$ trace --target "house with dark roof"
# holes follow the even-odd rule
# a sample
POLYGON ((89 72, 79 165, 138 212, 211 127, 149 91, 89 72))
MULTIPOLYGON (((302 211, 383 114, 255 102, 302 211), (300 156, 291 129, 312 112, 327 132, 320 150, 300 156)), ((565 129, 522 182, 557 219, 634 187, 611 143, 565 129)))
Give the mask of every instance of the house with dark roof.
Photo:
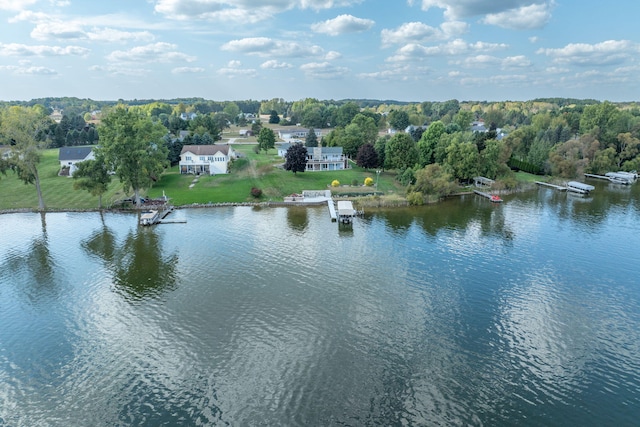
POLYGON ((219 174, 227 174, 229 171, 229 163, 238 156, 230 145, 215 144, 213 145, 187 145, 183 146, 180 156, 179 168, 181 174, 193 174, 197 175, 204 174, 212 175, 219 174))
POLYGON ((76 147, 61 147, 59 150, 59 158, 61 170, 60 175, 72 177, 74 172, 77 168, 77 164, 84 161, 95 159, 95 156, 93 152, 93 146, 78 146, 76 147))

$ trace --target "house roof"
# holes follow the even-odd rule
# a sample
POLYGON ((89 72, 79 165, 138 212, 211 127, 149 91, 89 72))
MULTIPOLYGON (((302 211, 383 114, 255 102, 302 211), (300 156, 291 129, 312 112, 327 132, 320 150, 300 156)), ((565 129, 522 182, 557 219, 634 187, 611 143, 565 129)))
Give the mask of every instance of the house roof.
POLYGON ((87 146, 83 146, 81 147, 61 147, 59 150, 59 161, 65 161, 82 160, 86 159, 88 155, 93 151, 93 147, 87 146))
POLYGON ((182 147, 181 154, 189 152, 195 155, 213 155, 219 152, 221 152, 226 155, 229 155, 230 145, 213 144, 215 145, 186 145, 182 147))
MULTIPOLYGON (((322 154, 335 154, 339 155, 343 153, 343 147, 337 146, 339 147, 319 147, 322 154)), ((313 150, 314 149, 310 150, 313 151, 313 150)))

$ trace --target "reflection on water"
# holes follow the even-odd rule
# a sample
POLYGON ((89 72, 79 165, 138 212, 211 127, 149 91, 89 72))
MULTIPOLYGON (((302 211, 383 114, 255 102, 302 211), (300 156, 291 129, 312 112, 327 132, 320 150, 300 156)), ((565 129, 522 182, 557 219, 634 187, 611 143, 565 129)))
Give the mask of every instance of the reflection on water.
POLYGON ((158 295, 168 290, 174 289, 176 285, 176 270, 178 262, 178 254, 163 254, 163 247, 154 227, 148 227, 129 232, 121 244, 117 242, 114 234, 108 227, 104 226, 80 244, 88 254, 100 258, 113 275, 115 286, 124 291, 134 300, 150 296, 158 295))
POLYGON ((632 425, 640 416, 640 291, 637 286, 640 238, 640 215, 637 187, 610 192, 600 183, 591 197, 578 199, 546 189, 508 196, 500 206, 471 195, 424 207, 370 210, 346 227, 330 221, 326 207, 296 208, 229 208, 178 210, 173 214, 187 223, 140 228, 134 215, 53 213, 0 215, 0 425, 546 425, 632 425))

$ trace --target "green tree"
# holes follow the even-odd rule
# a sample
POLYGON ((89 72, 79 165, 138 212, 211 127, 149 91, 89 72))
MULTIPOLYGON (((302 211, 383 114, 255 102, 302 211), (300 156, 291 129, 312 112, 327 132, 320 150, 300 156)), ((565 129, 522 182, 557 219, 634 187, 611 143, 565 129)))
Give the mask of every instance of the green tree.
POLYGON ((304 172, 306 168, 307 156, 307 150, 301 143, 296 143, 288 148, 285 154, 285 159, 284 170, 291 171, 295 174, 298 172, 304 172))
POLYGON ((410 123, 409 116, 407 112, 403 110, 392 110, 388 116, 388 122, 391 127, 396 130, 404 131, 408 127, 410 123))
POLYGON ((230 119, 235 123, 236 123, 238 119, 241 112, 240 107, 234 102, 227 102, 224 107, 223 112, 233 119, 230 119))
POLYGON ((305 146, 310 148, 317 147, 318 145, 318 139, 314 129, 310 128, 305 139, 305 146))
POLYGON ((213 141, 221 140, 221 131, 216 120, 215 121, 211 114, 203 114, 197 116, 193 119, 189 121, 189 130, 194 134, 201 134, 208 133, 212 137, 213 141))
POLYGON ((280 122, 280 118, 276 110, 271 110, 270 114, 269 123, 272 124, 277 124, 280 122))
POLYGON ((459 126, 461 130, 468 130, 473 122, 474 117, 474 113, 469 110, 460 110, 454 117, 453 122, 459 126))
POLYGON ((476 144, 472 142, 460 142, 455 139, 446 149, 447 153, 446 166, 455 178, 466 181, 469 181, 478 174, 478 167, 479 155, 476 144))
POLYGON ((445 126, 440 120, 432 122, 423 134, 418 142, 418 148, 420 156, 420 164, 424 166, 435 162, 435 150, 440 138, 445 132, 445 126))
POLYGON ((353 119, 356 115, 360 113, 360 107, 356 103, 352 102, 347 102, 338 108, 335 115, 335 126, 341 126, 345 127, 350 124, 353 119))
POLYGON ((270 149, 274 148, 276 139, 275 134, 270 128, 266 128, 266 127, 261 129, 257 138, 258 143, 260 150, 264 150, 266 154, 266 152, 270 149))
POLYGON ((101 155, 93 159, 84 161, 76 164, 77 168, 73 173, 74 185, 74 190, 82 189, 87 191, 94 196, 98 196, 98 208, 102 210, 102 196, 108 189, 111 179, 107 165, 101 155))
POLYGON ((51 120, 37 109, 13 106, 3 110, 0 119, 0 132, 4 140, 11 144, 11 152, 9 158, 9 164, 17 173, 20 179, 26 184, 34 184, 37 191, 39 211, 45 210, 45 205, 42 193, 40 178, 38 167, 41 157, 41 152, 49 145, 44 131, 50 128, 51 120))
POLYGON ((626 162, 635 160, 640 153, 640 139, 633 137, 632 134, 627 132, 619 134, 617 138, 620 151, 618 155, 616 164, 618 169, 626 162))
POLYGON ((439 198, 445 197, 456 192, 458 186, 449 172, 447 172, 445 168, 438 164, 431 164, 426 166, 426 167, 415 172, 415 183, 413 190, 421 193, 434 195, 439 198))
POLYGON ((166 134, 166 128, 159 123, 153 123, 151 119, 134 113, 121 105, 113 109, 102 121, 99 131, 101 144, 96 153, 97 157, 103 157, 109 169, 115 172, 123 186, 125 193, 133 189, 136 205, 140 206, 140 191, 151 187, 153 183, 157 181, 168 163, 168 151, 162 137, 166 134))
POLYGON ((386 143, 385 154, 385 168, 390 169, 397 169, 402 170, 413 167, 419 160, 419 155, 415 141, 406 133, 397 133, 386 143))

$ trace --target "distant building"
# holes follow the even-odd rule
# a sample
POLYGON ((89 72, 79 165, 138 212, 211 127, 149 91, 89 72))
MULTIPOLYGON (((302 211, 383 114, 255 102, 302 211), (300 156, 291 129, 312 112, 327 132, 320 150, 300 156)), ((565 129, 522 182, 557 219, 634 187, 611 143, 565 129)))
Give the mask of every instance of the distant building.
MULTIPOLYGON (((288 142, 292 140, 305 139, 309 133, 309 129, 300 127, 285 127, 287 128, 278 129, 277 132, 278 136, 280 139, 288 142)), ((314 127, 314 132, 319 139, 323 136, 323 131, 320 129, 315 129, 314 127)))

